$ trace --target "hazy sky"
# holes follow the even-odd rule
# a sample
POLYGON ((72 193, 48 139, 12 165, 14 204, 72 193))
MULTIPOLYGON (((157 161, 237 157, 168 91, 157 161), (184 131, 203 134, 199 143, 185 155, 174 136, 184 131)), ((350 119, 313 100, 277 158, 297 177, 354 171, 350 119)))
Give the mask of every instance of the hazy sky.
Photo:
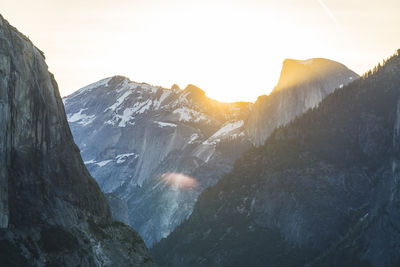
POLYGON ((361 74, 400 48, 400 0, 274 0, 229 0, 115 0, 0 0, 0 13, 35 43, 45 53, 50 70, 55 74, 62 95, 66 95, 86 85, 103 78, 119 74, 136 81, 169 87, 176 82, 182 89, 190 82, 205 90, 208 96, 223 101, 243 100, 254 101, 260 94, 268 94, 277 82, 284 58, 304 59, 314 57, 325 57, 341 62, 361 74))

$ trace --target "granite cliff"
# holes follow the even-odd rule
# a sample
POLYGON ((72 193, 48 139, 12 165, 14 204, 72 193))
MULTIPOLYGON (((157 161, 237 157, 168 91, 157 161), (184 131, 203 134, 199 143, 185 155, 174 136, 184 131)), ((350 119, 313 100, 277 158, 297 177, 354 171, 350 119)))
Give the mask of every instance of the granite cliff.
POLYGON ((0 240, 0 262, 4 266, 153 266, 154 264, 141 238, 129 227, 113 220, 106 199, 96 182, 90 175, 83 162, 78 149, 73 140, 57 85, 45 62, 43 53, 31 43, 29 39, 19 32, 0 16, 0 240))

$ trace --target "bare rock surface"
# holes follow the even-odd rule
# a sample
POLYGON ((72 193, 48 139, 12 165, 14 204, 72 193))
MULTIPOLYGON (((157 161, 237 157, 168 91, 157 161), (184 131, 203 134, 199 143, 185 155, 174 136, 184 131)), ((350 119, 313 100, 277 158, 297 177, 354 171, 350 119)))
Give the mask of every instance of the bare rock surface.
POLYGON ((98 185, 88 172, 82 160, 78 149, 73 140, 57 85, 45 62, 43 53, 30 42, 28 38, 19 32, 0 16, 0 228, 0 261, 4 266, 155 266, 142 239, 129 227, 113 220, 105 197, 98 185))

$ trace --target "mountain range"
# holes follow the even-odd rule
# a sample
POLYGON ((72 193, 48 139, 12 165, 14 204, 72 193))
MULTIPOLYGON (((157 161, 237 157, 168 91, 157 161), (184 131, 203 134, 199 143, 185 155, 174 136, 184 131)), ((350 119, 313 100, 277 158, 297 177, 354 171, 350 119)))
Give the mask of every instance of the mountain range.
POLYGON ((336 89, 356 80, 359 76, 340 63, 322 58, 316 58, 303 61, 290 59, 284 61, 279 82, 271 94, 259 97, 255 103, 222 103, 208 98, 201 89, 193 85, 189 85, 182 91, 176 84, 170 89, 133 82, 123 76, 116 76, 104 79, 81 89, 63 99, 69 122, 75 141, 81 149, 82 156, 88 169, 107 196, 115 218, 132 226, 143 237, 148 247, 165 237, 191 214, 194 205, 200 193, 217 182, 221 175, 230 171, 236 159, 253 146, 260 146, 275 128, 286 124, 309 109, 317 106, 321 100, 336 89))

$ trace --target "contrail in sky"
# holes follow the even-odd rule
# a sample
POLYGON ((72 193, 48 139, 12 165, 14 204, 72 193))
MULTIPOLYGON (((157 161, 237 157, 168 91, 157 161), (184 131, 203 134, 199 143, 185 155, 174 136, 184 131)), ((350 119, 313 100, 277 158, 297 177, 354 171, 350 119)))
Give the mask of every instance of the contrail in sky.
POLYGON ((336 18, 331 11, 322 1, 323 0, 318 0, 318 1, 321 6, 328 14, 335 23, 338 24, 338 22, 336 18))

